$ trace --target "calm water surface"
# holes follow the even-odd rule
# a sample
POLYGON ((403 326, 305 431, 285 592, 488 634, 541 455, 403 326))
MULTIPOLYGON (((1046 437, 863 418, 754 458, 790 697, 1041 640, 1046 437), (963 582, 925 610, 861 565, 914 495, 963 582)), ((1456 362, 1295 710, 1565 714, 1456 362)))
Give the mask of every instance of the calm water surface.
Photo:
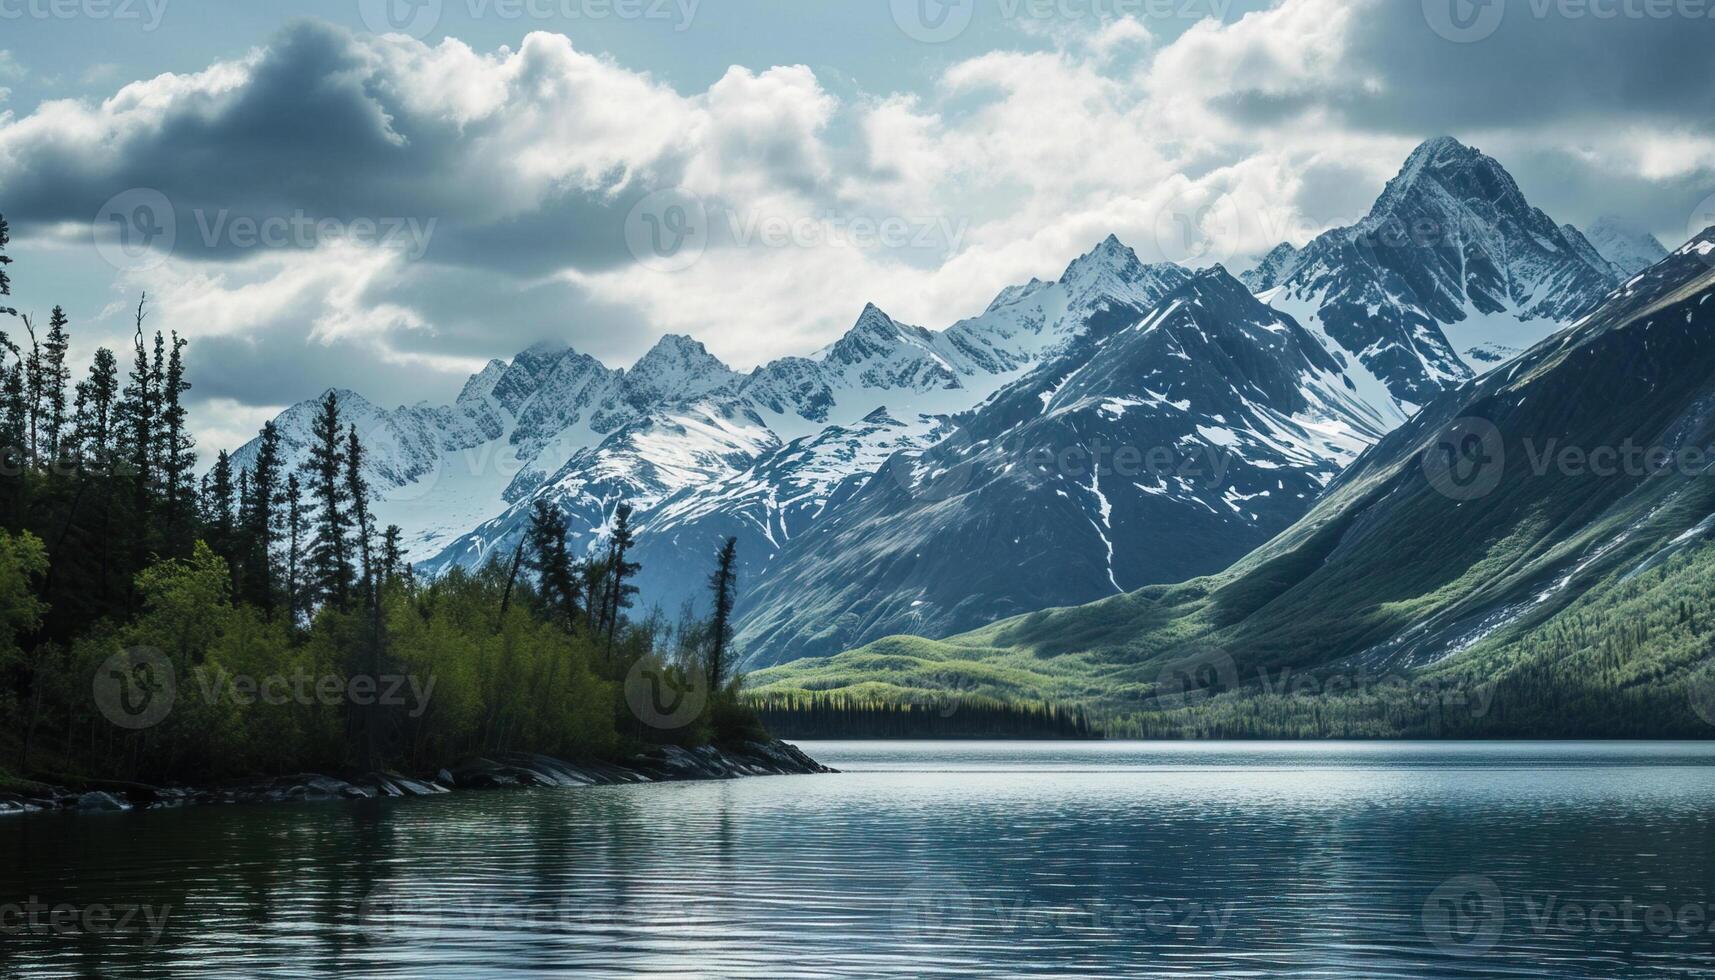
POLYGON ((423 800, 212 808, 95 816, 37 816, 0 821, 0 977, 499 977, 525 974, 780 977, 1124 976, 1129 977, 1715 977, 1715 745, 1698 743, 1518 744, 801 743, 844 774, 653 786, 458 794, 423 800), (132 917, 124 927, 80 935, 39 908, 62 906, 132 917))

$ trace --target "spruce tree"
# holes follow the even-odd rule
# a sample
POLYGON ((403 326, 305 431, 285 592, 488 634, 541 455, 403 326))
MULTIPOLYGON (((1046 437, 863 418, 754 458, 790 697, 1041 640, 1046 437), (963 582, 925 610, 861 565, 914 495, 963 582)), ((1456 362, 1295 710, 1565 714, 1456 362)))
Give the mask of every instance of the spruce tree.
POLYGON ((627 560, 627 555, 635 540, 630 524, 633 509, 630 504, 622 503, 616 508, 614 528, 609 547, 606 629, 606 657, 611 660, 615 644, 618 625, 623 611, 630 608, 638 591, 636 586, 627 583, 642 567, 627 560))
POLYGON ((565 520, 558 508, 544 498, 533 503, 530 526, 527 535, 531 569, 536 573, 540 593, 544 601, 555 613, 565 627, 572 628, 579 616, 579 577, 571 559, 566 540, 567 528, 565 520))
POLYGON ((235 488, 230 456, 224 449, 218 453, 208 478, 203 505, 203 520, 207 526, 208 543, 215 553, 231 562, 233 557, 235 533, 235 488))
POLYGON ((276 590, 273 555, 280 521, 279 508, 281 462, 278 429, 272 421, 264 422, 259 439, 255 463, 249 472, 249 494, 241 518, 244 534, 244 597, 272 618, 276 603, 276 590))
POLYGON ((719 692, 725 680, 729 665, 733 628, 732 620, 736 597, 736 537, 728 537, 718 553, 716 571, 711 575, 710 583, 713 594, 713 614, 710 626, 711 635, 707 669, 708 679, 711 691, 719 692))
POLYGON ((286 543, 284 587, 288 625, 296 628, 303 606, 301 592, 301 577, 303 565, 303 538, 305 527, 301 485, 296 472, 287 475, 285 492, 286 498, 286 543))
POLYGON ((353 425, 349 427, 345 457, 345 478, 347 493, 350 500, 353 529, 361 564, 360 573, 364 592, 373 600, 376 579, 372 553, 374 529, 373 519, 368 507, 369 487, 362 473, 364 453, 357 428, 353 425))
POLYGON ((143 325, 147 317, 145 293, 136 310, 133 340, 133 363, 120 405, 120 412, 123 422, 121 451, 131 492, 131 511, 126 517, 124 534, 129 538, 131 568, 138 571, 146 565, 150 550, 150 530, 155 516, 152 495, 156 472, 154 464, 157 400, 148 361, 143 325))
POLYGON ((345 469, 346 453, 336 394, 328 391, 312 424, 311 453, 304 466, 309 482, 314 528, 306 559, 308 583, 316 601, 342 609, 348 607, 354 580, 350 546, 352 519, 349 509, 350 499, 345 469))
POLYGON ((387 583, 402 575, 405 566, 401 544, 402 530, 398 524, 389 524, 383 533, 382 542, 381 575, 383 584, 387 583))
POLYGON ((71 380, 71 372, 67 364, 67 355, 70 343, 67 329, 69 321, 62 307, 56 305, 51 312, 47 335, 42 347, 42 369, 44 397, 44 434, 43 451, 50 464, 58 464, 67 455, 68 403, 68 390, 71 380))
MULTIPOLYGON (((10 242, 9 233, 9 226, 3 215, 0 215, 0 298, 11 296, 11 281, 6 267, 13 262, 6 253, 6 249, 10 242)), ((16 316, 16 310, 9 306, 0 306, 0 315, 16 316)))
POLYGON ((109 470, 112 466, 117 437, 116 424, 120 393, 116 358, 110 349, 103 347, 96 351, 86 379, 77 385, 74 427, 82 467, 109 470))
POLYGON ((23 378, 25 409, 25 455, 30 465, 40 465, 42 459, 41 442, 46 403, 46 391, 42 350, 32 318, 26 315, 20 316, 28 338, 28 349, 23 355, 23 378))
POLYGON ((194 440, 188 432, 187 415, 180 396, 192 386, 186 381, 182 352, 187 343, 174 332, 164 368, 161 364, 163 339, 158 331, 155 340, 156 382, 160 405, 159 426, 160 447, 157 454, 161 472, 161 485, 168 522, 169 537, 175 553, 189 553, 190 543, 188 536, 192 505, 192 480, 195 468, 194 440))

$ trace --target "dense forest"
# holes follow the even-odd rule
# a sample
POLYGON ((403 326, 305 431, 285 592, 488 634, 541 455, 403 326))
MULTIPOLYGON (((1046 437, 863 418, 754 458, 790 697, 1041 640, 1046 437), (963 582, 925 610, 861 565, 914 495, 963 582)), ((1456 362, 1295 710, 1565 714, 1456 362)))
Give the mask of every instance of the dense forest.
POLYGON ((1102 737, 1082 708, 1042 703, 1015 703, 986 698, 956 697, 930 702, 862 698, 844 694, 759 694, 748 701, 769 730, 785 738, 824 739, 995 738, 1030 739, 1083 739, 1102 737))
MULTIPOLYGON (((46 320, 0 305, 0 393, 0 713, 0 779, 190 781, 302 771, 401 769, 420 773, 478 752, 524 750, 575 758, 615 757, 647 741, 690 744, 763 735, 754 715, 739 704, 732 662, 733 542, 710 550, 712 617, 700 621, 687 610, 674 621, 639 606, 629 508, 620 503, 606 545, 587 557, 570 554, 564 518, 550 506, 536 510, 525 542, 481 570, 421 582, 401 557, 398 527, 377 528, 363 466, 365 446, 331 393, 321 403, 306 464, 289 468, 271 422, 262 429, 253 465, 240 467, 223 451, 201 475, 185 407, 187 342, 172 330, 152 329, 146 296, 138 302, 127 367, 113 350, 99 348, 79 378, 68 361, 71 325, 57 306, 46 320)), ((0 217, 0 303, 12 295, 7 227, 0 217)))

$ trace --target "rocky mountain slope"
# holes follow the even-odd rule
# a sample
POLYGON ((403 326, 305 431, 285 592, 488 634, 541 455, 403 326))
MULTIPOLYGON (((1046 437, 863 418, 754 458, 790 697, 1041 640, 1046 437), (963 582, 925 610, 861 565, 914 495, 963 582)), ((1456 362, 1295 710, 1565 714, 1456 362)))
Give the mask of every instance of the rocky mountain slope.
POLYGON ((922 454, 894 458, 832 516, 786 544, 769 575, 747 592, 739 641, 754 666, 804 655, 830 654, 894 632, 949 633, 1017 612, 1087 601, 1154 582, 1175 581, 1223 567, 1297 520, 1334 476, 1387 430, 1320 344, 1291 319, 1259 303, 1242 284, 1217 267, 1197 274, 1150 309, 1110 309, 1080 342, 1005 388, 964 419, 952 434, 922 454))
POLYGON ((1619 274, 1576 229, 1561 226, 1529 204, 1511 176, 1495 160, 1450 138, 1429 140, 1414 151, 1361 223, 1324 233, 1295 254, 1276 251, 1248 276, 1269 302, 1324 339, 1371 401, 1404 419, 1445 390, 1502 363, 1592 308, 1619 281, 1619 274))
POLYGON ((1591 314, 1510 364, 1447 392, 1341 475, 1306 518, 1220 575, 1004 621, 942 642, 897 638, 828 659, 795 663, 754 677, 763 690, 851 688, 911 697, 952 686, 967 694, 1094 701, 1127 716, 1144 732, 1263 734, 1708 735, 1715 722, 1715 673, 1706 654, 1715 633, 1715 288, 1715 228, 1615 291, 1591 314))

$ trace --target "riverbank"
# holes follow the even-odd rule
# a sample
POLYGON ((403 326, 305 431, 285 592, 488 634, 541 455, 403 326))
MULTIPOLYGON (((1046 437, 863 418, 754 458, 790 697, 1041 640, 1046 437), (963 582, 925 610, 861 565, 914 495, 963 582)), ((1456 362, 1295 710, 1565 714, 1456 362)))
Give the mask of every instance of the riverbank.
POLYGON ((196 805, 319 801, 433 796, 455 791, 511 788, 588 786, 827 773, 835 772, 782 740, 696 747, 656 746, 619 762, 599 761, 573 762, 531 753, 496 753, 469 759, 431 775, 411 776, 393 772, 373 772, 340 777, 323 774, 304 773, 200 787, 161 787, 96 779, 61 784, 35 783, 0 790, 0 815, 55 811, 94 813, 196 805))

